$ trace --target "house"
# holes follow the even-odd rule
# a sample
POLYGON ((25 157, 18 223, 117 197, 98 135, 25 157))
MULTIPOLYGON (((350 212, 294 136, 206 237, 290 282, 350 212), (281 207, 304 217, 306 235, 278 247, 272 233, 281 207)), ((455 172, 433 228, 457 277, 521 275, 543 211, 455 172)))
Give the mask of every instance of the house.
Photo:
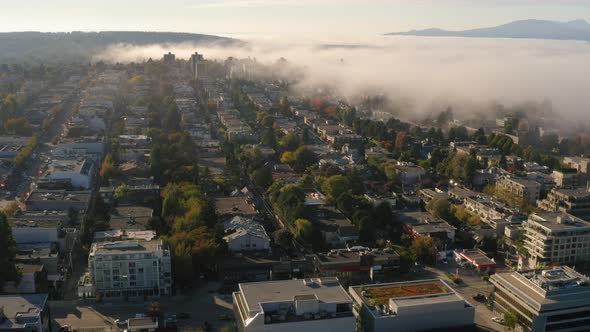
POLYGON ((355 308, 355 313, 363 331, 372 332, 379 332, 396 331, 405 332, 439 330, 450 331, 474 327, 475 308, 471 305, 445 281, 438 279, 410 281, 391 283, 353 286, 349 288, 349 292, 354 302, 355 308))
POLYGON ((253 218, 258 216, 258 213, 252 203, 249 197, 245 195, 239 195, 237 196, 218 196, 214 198, 215 209, 217 213, 222 219, 226 218, 230 218, 234 216, 241 216, 249 218, 253 218))
POLYGON ((223 224, 226 235, 222 238, 227 244, 228 250, 232 252, 253 251, 266 251, 270 250, 270 239, 262 225, 258 221, 240 216, 236 216, 223 224))
POLYGON ((239 331, 247 332, 252 331, 268 332, 279 331, 283 332, 298 331, 351 332, 356 330, 351 298, 335 278, 319 278, 317 279, 289 280, 238 284, 239 291, 233 293, 233 304, 237 327, 239 331))
POLYGON ((359 232, 355 225, 339 211, 335 208, 330 206, 316 206, 316 211, 310 219, 310 221, 316 224, 319 228, 326 242, 332 246, 339 247, 343 245, 347 242, 356 241, 359 239, 359 232))
POLYGON ((425 236, 440 239, 445 247, 454 243, 456 228, 439 218, 438 218, 427 212, 422 212, 402 212, 398 214, 403 224, 404 230, 409 234, 415 237, 423 237, 425 236))

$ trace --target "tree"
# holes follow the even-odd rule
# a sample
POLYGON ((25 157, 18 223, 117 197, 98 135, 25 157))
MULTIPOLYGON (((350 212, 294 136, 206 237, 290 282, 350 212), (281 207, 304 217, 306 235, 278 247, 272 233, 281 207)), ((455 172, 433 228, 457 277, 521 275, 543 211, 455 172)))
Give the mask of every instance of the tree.
POLYGON ((511 329, 513 331, 516 326, 516 325, 518 322, 518 318, 516 314, 512 311, 506 311, 503 316, 505 325, 511 329))
POLYGON ((290 248, 293 240, 293 234, 288 230, 283 228, 278 230, 273 233, 273 238, 276 244, 281 247, 285 249, 286 249, 290 248))
POLYGON ((113 158, 111 154, 107 154, 101 166, 100 175, 103 179, 104 181, 108 181, 110 179, 115 176, 117 169, 113 158))
POLYGON ((304 240, 309 241, 311 240, 313 233, 313 224, 309 221, 305 219, 299 219, 295 220, 295 227, 296 235, 304 240))
POLYGON ((262 167, 255 170, 255 171, 251 173, 251 179, 254 184, 259 187, 265 190, 271 185, 273 181, 272 174, 271 170, 267 167, 262 167))
POLYGON ((32 130, 30 125, 28 121, 23 117, 19 117, 21 118, 10 119, 6 121, 4 125, 5 129, 8 133, 24 136, 26 136, 30 135, 32 130))
POLYGON ((115 199, 120 200, 127 198, 130 192, 130 191, 129 187, 125 184, 120 184, 115 190, 114 195, 115 199))
POLYGON ((280 143, 281 148, 286 151, 294 151, 300 147, 302 143, 302 140, 300 136, 296 134, 293 133, 285 135, 281 140, 280 143))
POLYGON ((321 187, 322 191, 327 195, 328 195, 330 199, 334 200, 340 197, 343 193, 351 191, 352 188, 350 180, 346 176, 340 175, 334 175, 324 181, 321 187))
POLYGON ((0 290, 4 285, 5 283, 10 281, 19 282, 21 273, 16 265, 16 258, 17 250, 16 245, 11 228, 4 213, 0 213, 0 290))
POLYGON ((440 218, 448 222, 453 223, 454 219, 455 219, 452 211, 451 204, 448 200, 444 199, 433 199, 428 202, 426 206, 427 210, 431 212, 435 216, 440 218))
POLYGON ((413 255, 418 262, 430 265, 434 265, 437 261, 438 251, 436 240, 431 237, 417 237, 412 243, 411 247, 411 251, 413 255))
POLYGON ((295 162, 295 158, 294 153, 289 151, 285 151, 281 156, 280 161, 285 164, 292 164, 295 162))
POLYGON ((308 167, 318 162, 318 157, 316 153, 309 149, 305 147, 299 147, 294 154, 295 159, 294 164, 294 168, 299 171, 303 171, 308 167))

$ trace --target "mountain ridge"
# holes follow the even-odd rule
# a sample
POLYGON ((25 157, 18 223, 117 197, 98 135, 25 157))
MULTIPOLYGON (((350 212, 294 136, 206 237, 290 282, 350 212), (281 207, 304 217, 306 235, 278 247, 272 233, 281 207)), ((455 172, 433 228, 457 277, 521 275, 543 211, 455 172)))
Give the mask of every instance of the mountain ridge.
POLYGON ((561 40, 573 40, 590 41, 590 25, 585 19, 579 19, 566 22, 530 19, 511 22, 497 26, 464 30, 454 31, 437 28, 431 28, 420 30, 413 30, 402 32, 394 32, 383 34, 386 36, 418 36, 441 37, 457 37, 480 38, 521 38, 538 39, 561 40))

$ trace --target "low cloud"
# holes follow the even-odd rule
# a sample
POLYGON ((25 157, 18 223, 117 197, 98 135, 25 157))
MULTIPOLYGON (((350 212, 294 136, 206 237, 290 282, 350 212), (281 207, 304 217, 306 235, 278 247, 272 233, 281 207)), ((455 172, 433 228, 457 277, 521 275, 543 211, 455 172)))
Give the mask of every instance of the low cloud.
POLYGON ((281 57, 287 59, 291 65, 305 69, 305 78, 299 86, 319 85, 331 87, 341 94, 350 97, 368 92, 383 93, 390 99, 408 101, 414 112, 429 112, 433 105, 451 104, 463 105, 463 111, 468 113, 477 105, 488 104, 493 101, 509 106, 530 101, 551 100, 555 112, 579 120, 588 121, 590 77, 587 70, 590 66, 590 42, 567 41, 407 37, 377 37, 373 39, 346 43, 267 40, 253 41, 238 47, 185 44, 139 46, 125 45, 114 45, 94 58, 115 61, 140 61, 150 58, 158 59, 170 50, 180 58, 187 58, 196 51, 204 54, 206 58, 222 60, 230 56, 241 58, 252 57, 263 63, 271 64, 281 57))

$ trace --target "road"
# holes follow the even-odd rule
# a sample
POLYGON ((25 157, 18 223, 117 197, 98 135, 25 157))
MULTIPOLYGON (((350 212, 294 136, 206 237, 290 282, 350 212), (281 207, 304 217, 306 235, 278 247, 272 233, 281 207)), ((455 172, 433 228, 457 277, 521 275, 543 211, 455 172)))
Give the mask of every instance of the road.
POLYGON ((499 316, 489 310, 484 301, 478 301, 472 298, 477 294, 482 294, 487 297, 492 292, 493 288, 491 283, 481 279, 480 275, 475 271, 470 269, 465 269, 459 268, 458 272, 462 282, 456 286, 447 276, 446 273, 456 274, 458 266, 453 260, 449 260, 449 264, 439 264, 435 267, 424 267, 422 271, 416 274, 416 278, 424 277, 439 278, 447 282, 467 301, 475 307, 475 324, 480 331, 504 331, 507 327, 492 321, 492 317, 499 316))
MULTIPOLYGON (((206 321, 212 325, 212 331, 218 331, 225 326, 233 327, 234 321, 224 319, 227 317, 233 318, 232 303, 231 294, 227 295, 223 295, 215 293, 221 285, 216 282, 208 282, 205 286, 189 290, 185 293, 179 295, 168 297, 163 297, 157 301, 161 304, 163 316, 168 316, 179 313, 188 313, 191 318, 178 320, 178 327, 180 331, 193 330, 203 327, 206 321)), ((127 302, 98 304, 89 302, 87 305, 94 310, 102 317, 108 317, 107 320, 112 323, 113 329, 117 329, 114 323, 115 318, 124 320, 134 317, 139 313, 145 313, 145 308, 148 303, 125 303, 127 302)))
POLYGON ((65 102, 62 107, 62 111, 56 117, 49 128, 39 136, 39 143, 34 153, 34 158, 31 157, 27 162, 24 170, 19 174, 21 177, 20 181, 15 191, 18 197, 24 197, 33 189, 32 185, 39 176, 38 171, 48 162, 51 150, 51 142, 54 137, 61 134, 64 130, 66 121, 71 117, 74 108, 79 102, 79 97, 75 95, 65 102))

